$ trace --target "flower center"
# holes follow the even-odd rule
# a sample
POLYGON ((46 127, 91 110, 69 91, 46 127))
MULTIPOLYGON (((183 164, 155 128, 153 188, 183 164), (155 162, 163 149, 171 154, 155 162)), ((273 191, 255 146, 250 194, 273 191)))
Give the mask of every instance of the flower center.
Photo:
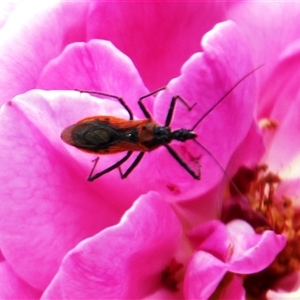
MULTIPOLYGON (((269 171, 267 165, 262 165, 252 169, 241 167, 233 179, 233 182, 249 200, 249 205, 244 219, 252 225, 256 232, 260 233, 266 230, 272 230, 277 234, 283 234, 287 237, 287 242, 285 247, 278 255, 271 265, 266 269, 258 273, 246 276, 244 282, 244 286, 249 294, 256 297, 267 291, 274 283, 278 279, 288 274, 300 269, 300 227, 299 214, 294 208, 292 199, 286 196, 277 196, 277 188, 281 181, 279 176, 269 171), (249 211, 252 211, 252 216, 249 221, 249 211)), ((229 189, 232 196, 237 196, 234 189, 231 186, 229 189)))

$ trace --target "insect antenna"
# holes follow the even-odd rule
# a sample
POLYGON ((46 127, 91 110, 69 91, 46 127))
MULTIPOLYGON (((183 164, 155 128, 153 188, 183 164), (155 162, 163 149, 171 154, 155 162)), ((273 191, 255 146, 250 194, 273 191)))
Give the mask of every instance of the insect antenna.
MULTIPOLYGON (((218 101, 206 112, 202 116, 195 124, 192 128, 191 130, 194 130, 203 120, 210 112, 214 110, 214 108, 222 102, 237 86, 249 76, 259 69, 265 65, 263 64, 262 64, 244 76, 233 85, 218 101)), ((193 139, 194 142, 199 146, 200 146, 203 151, 207 153, 222 171, 224 175, 234 189, 235 189, 239 196, 241 196, 244 200, 248 201, 248 200, 235 183, 220 163, 208 149, 195 139, 193 139)))
POLYGON ((259 69, 265 65, 263 64, 248 73, 235 83, 220 99, 207 111, 204 114, 196 123, 192 128, 191 130, 194 130, 203 120, 210 112, 214 110, 214 108, 220 104, 237 86, 249 76, 259 69))
POLYGON ((193 139, 194 142, 201 147, 201 149, 209 155, 217 165, 223 173, 226 178, 232 187, 236 190, 237 194, 247 202, 248 202, 248 200, 245 196, 240 190, 233 180, 227 172, 219 162, 210 151, 195 139, 193 139))

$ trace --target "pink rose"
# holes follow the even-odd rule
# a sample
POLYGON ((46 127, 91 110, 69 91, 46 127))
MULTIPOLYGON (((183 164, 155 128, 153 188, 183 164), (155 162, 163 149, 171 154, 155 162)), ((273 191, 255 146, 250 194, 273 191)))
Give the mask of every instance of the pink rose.
MULTIPOLYGON (((231 15, 233 19, 238 15, 238 4, 198 3, 133 3, 74 2, 40 3, 33 6, 24 1, 15 8, 8 17, 4 15, 0 38, 0 50, 2 106, 0 114, 0 176, 1 180, 0 199, 0 271, 3 279, 0 285, 0 298, 172 298, 176 297, 189 298, 212 295, 227 271, 245 275, 267 267, 285 244, 284 236, 271 232, 256 234, 249 229, 252 243, 245 246, 232 237, 228 225, 216 223, 217 234, 211 237, 207 236, 209 248, 187 239, 190 229, 196 238, 203 238, 202 223, 219 217, 222 203, 223 171, 210 156, 192 141, 183 143, 173 142, 174 147, 193 169, 197 169, 197 160, 201 165, 201 182, 193 179, 163 147, 145 156, 142 161, 126 180, 121 180, 117 169, 91 183, 86 181, 95 157, 63 143, 59 135, 65 127, 88 116, 111 115, 128 119, 128 113, 115 101, 78 93, 74 89, 95 90, 122 96, 132 109, 136 120, 144 117, 137 104, 138 98, 168 83, 166 90, 144 102, 156 120, 163 125, 173 95, 181 95, 194 108, 190 111, 178 102, 171 128, 192 128, 201 117, 244 76, 260 64, 267 63, 258 53, 252 63, 253 39, 254 31, 244 29, 245 34, 234 22, 229 21, 213 26, 231 15), (195 283, 205 279, 205 269, 212 275, 221 271, 208 290, 195 283), (211 246, 218 242, 223 259, 211 251, 211 246), (241 260, 242 272, 232 269, 237 258, 241 260), (263 259, 249 250, 258 245, 263 259), (245 272, 249 257, 256 263, 245 272), (272 255, 267 255, 267 248, 272 246, 272 255), (211 265, 203 268, 203 263, 211 261, 211 265), (236 254, 240 246, 243 253, 236 254)), ((244 155, 237 155, 241 149, 248 149, 248 163, 257 163, 264 152, 262 137, 255 119, 255 97, 259 90, 255 87, 255 79, 262 71, 258 71, 242 81, 195 129, 200 143, 208 149, 224 169, 231 162, 232 169, 237 169, 243 162, 244 155)), ((244 293, 241 277, 235 274, 234 281, 221 293, 231 296, 236 287, 243 298, 244 293)), ((101 156, 97 169, 103 169, 121 158, 123 154, 101 156)), ((276 46, 272 56, 272 65, 282 48, 276 46)), ((237 22, 244 28, 246 17, 237 22)), ((284 40, 291 42, 295 34, 284 40)), ((265 78, 269 75, 262 68, 265 78)))

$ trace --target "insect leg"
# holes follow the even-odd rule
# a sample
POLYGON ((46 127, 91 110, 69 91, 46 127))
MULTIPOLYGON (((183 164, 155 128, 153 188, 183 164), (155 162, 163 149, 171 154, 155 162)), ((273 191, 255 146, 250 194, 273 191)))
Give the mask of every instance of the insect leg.
POLYGON ((99 160, 99 157, 98 157, 93 160, 91 161, 94 162, 95 162, 93 167, 92 167, 91 171, 89 175, 89 179, 91 177, 94 172, 94 171, 99 160))
POLYGON ((132 164, 127 170, 125 173, 123 173, 120 167, 119 165, 119 167, 120 175, 122 179, 126 178, 138 164, 141 160, 145 153, 146 152, 140 152, 138 156, 136 158, 132 164))
POLYGON ((133 120, 133 114, 131 110, 124 100, 123 99, 123 98, 113 95, 105 93, 93 91, 77 90, 75 91, 79 91, 81 93, 87 93, 92 94, 101 95, 113 98, 118 100, 126 110, 128 112, 129 116, 129 120, 133 120))
POLYGON ((179 100, 187 107, 189 111, 197 104, 195 103, 194 105, 190 106, 186 101, 186 100, 179 95, 172 97, 172 99, 168 113, 166 118, 165 125, 167 127, 169 127, 173 116, 176 103, 177 100, 179 100))
POLYGON ((146 118, 152 119, 152 117, 150 113, 142 101, 144 99, 157 93, 167 88, 165 87, 163 87, 150 93, 146 95, 141 97, 140 99, 139 97, 138 103, 146 118))
POLYGON ((88 181, 92 181, 98 178, 114 169, 118 167, 122 164, 131 156, 133 152, 132 151, 128 151, 126 155, 119 161, 113 165, 102 171, 93 175, 93 172, 97 163, 99 159, 95 159, 95 164, 88 178, 88 181))
POLYGON ((167 149, 169 152, 182 167, 194 178, 200 181, 201 175, 199 164, 197 164, 198 168, 198 172, 197 173, 193 170, 191 168, 183 159, 175 150, 168 145, 164 145, 167 149))

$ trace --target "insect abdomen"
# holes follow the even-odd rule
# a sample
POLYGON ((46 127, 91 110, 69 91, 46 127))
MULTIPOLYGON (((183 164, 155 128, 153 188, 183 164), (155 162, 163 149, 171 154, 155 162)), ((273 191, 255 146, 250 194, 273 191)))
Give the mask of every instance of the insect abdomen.
POLYGON ((117 126, 114 126, 108 122, 100 121, 97 118, 92 120, 83 120, 76 124, 70 126, 63 130, 61 137, 65 142, 84 151, 104 154, 115 153, 124 151, 124 147, 132 151, 145 151, 139 144, 138 131, 135 127, 123 129, 117 126))

